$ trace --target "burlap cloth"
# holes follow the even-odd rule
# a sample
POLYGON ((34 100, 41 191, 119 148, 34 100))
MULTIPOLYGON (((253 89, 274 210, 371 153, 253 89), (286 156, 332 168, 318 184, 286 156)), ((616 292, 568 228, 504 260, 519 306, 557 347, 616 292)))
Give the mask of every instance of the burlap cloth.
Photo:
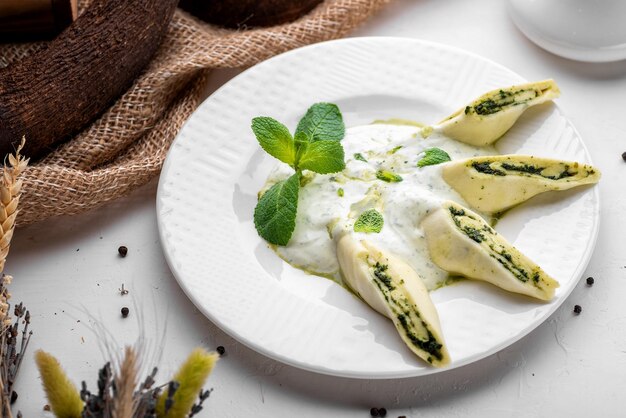
MULTIPOLYGON (((360 24, 389 0, 326 0, 311 12, 295 22, 269 28, 236 31, 218 28, 204 23, 179 10, 175 14, 163 43, 149 66, 128 91, 102 116, 82 132, 41 160, 31 165, 25 173, 18 225, 25 225, 55 216, 76 214, 97 207, 122 196, 147 182, 159 173, 170 145, 180 128, 199 103, 210 69, 248 67, 279 53, 308 44, 341 37, 360 24)), ((37 50, 42 44, 9 44, 0 46, 0 66, 5 66, 37 50)))

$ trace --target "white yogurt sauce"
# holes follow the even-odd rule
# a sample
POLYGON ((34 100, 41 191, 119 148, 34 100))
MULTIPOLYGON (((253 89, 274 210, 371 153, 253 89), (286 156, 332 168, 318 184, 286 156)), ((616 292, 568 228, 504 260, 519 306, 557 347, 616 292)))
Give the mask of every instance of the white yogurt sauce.
MULTIPOLYGON (((310 173, 305 174, 309 182, 300 189, 295 230, 288 245, 284 247, 274 247, 277 254, 290 264, 309 273, 331 278, 343 285, 336 253, 336 246, 330 231, 338 225, 351 230, 354 222, 363 211, 374 208, 384 216, 384 227, 380 233, 354 233, 359 237, 365 239, 403 259, 422 277, 427 288, 433 290, 443 285, 448 277, 448 273, 437 267, 430 259, 420 224, 422 219, 443 200, 452 200, 466 206, 465 202, 441 177, 441 165, 417 167, 425 149, 437 147, 447 152, 453 160, 483 155, 497 155, 495 148, 469 146, 434 132, 425 139, 420 136, 420 127, 383 124, 373 124, 349 128, 342 142, 345 152, 346 168, 340 173, 329 175, 310 173), (402 182, 389 183, 376 179, 377 170, 386 170, 402 176, 402 182), (353 156, 359 152, 368 162, 362 162, 353 156), (343 197, 338 194, 339 188, 343 189, 343 197)), ((288 165, 280 163, 269 175, 267 187, 290 176, 294 172, 288 165)))

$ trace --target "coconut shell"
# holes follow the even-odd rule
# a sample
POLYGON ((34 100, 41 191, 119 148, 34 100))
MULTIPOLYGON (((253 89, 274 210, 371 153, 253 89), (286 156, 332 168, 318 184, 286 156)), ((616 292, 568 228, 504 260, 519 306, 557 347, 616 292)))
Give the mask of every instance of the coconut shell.
POLYGON ((273 26, 295 20, 309 12, 323 0, 223 0, 219 1, 211 0, 181 0, 180 7, 194 15, 210 23, 231 28, 237 28, 273 26))
POLYGON ((84 128, 101 114, 128 88, 149 62, 164 37, 176 7, 177 0, 95 0, 91 6, 71 25, 43 49, 5 68, 0 69, 0 156, 13 152, 23 136, 27 137, 23 153, 32 158, 40 157, 53 149, 56 144, 69 138, 84 128))

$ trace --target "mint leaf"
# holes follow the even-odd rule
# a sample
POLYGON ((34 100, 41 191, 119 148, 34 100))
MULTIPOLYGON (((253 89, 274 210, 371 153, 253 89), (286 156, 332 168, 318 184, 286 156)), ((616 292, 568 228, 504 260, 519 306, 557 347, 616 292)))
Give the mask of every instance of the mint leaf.
POLYGON ((295 228, 295 223, 297 211, 299 188, 299 175, 296 173, 287 179, 277 183, 264 193, 257 204, 254 213, 254 221, 258 234, 267 241, 272 244, 284 246, 288 243, 295 228))
POLYGON ((253 118, 251 127, 261 147, 269 154, 283 162, 293 166, 296 158, 296 154, 294 140, 286 126, 272 118, 268 117, 258 117, 253 118))
POLYGON ((382 230, 384 223, 383 216, 379 212, 374 209, 370 209, 360 214, 360 215, 356 221, 353 228, 355 232, 374 233, 378 233, 382 230))
POLYGON ((344 151, 340 142, 334 141, 317 141, 299 145, 298 153, 299 157, 295 167, 300 170, 306 169, 321 174, 326 174, 339 172, 345 168, 344 155, 344 151))
POLYGON ((436 165, 445 162, 450 161, 451 159, 448 153, 441 149, 437 148, 431 148, 424 151, 425 154, 423 158, 418 161, 417 166, 422 167, 432 165, 436 165))
POLYGON ((296 130, 296 135, 300 132, 305 132, 312 141, 328 140, 337 141, 341 141, 345 134, 345 127, 340 110, 335 104, 327 103, 318 103, 311 106, 307 111, 305 115, 300 121, 296 130))
POLYGON ((404 180, 401 176, 389 171, 385 170, 380 170, 376 172, 376 177, 380 180, 387 182, 400 182, 404 180))
POLYGON ((398 150, 402 149, 403 147, 404 146, 400 145, 395 147, 389 151, 388 152, 389 155, 395 154, 398 150))
POLYGON ((353 156, 355 160, 358 160, 364 162, 368 162, 365 158, 361 153, 355 153, 353 156))

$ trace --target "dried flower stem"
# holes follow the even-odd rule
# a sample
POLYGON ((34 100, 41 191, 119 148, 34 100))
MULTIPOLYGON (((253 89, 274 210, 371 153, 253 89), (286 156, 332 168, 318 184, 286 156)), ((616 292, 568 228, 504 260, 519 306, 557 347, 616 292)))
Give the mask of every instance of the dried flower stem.
POLYGON ((138 380, 138 363, 136 354, 133 348, 127 346, 125 350, 125 355, 118 374, 115 378, 115 384, 117 393, 114 402, 113 418, 132 418, 134 407, 134 393, 138 380))
POLYGON ((4 272, 4 267, 9 250, 11 240, 14 230, 16 217, 18 213, 18 204, 21 193, 22 183, 20 176, 26 168, 29 160, 19 154, 24 145, 25 139, 23 138, 21 143, 17 150, 15 155, 9 154, 8 157, 9 165, 5 163, 2 177, 0 180, 0 272, 4 272))
MULTIPOLYGON (((13 392, 12 388, 18 372, 32 333, 28 331, 30 320, 30 314, 21 303, 14 307, 14 318, 11 317, 9 300, 11 296, 7 288, 12 279, 11 276, 1 274, 0 279, 0 418, 12 418, 11 403, 13 392), (21 322, 23 325, 21 342, 18 347, 19 326, 21 322)), ((5 163, 2 175, 0 179, 0 275, 3 271, 14 230, 22 184, 20 176, 27 166, 28 160, 19 154, 25 142, 24 137, 15 155, 8 155, 8 165, 5 163)), ((22 415, 18 411, 18 417, 22 415)))
POLYGON ((57 418, 189 418, 197 415, 203 408, 203 404, 209 397, 212 390, 203 390, 202 387, 219 357, 218 353, 209 353, 202 349, 197 349, 192 352, 173 380, 160 387, 154 387, 157 368, 153 369, 143 382, 138 381, 139 363, 139 354, 132 347, 127 347, 119 368, 114 373, 110 361, 98 372, 98 393, 91 393, 83 380, 80 395, 66 378, 59 365, 53 357, 42 352, 37 352, 37 362, 52 409, 57 418), (78 404, 83 405, 81 414, 77 417, 78 404), (56 382, 51 393, 48 382, 56 382), (58 408, 66 408, 60 413, 58 408))

